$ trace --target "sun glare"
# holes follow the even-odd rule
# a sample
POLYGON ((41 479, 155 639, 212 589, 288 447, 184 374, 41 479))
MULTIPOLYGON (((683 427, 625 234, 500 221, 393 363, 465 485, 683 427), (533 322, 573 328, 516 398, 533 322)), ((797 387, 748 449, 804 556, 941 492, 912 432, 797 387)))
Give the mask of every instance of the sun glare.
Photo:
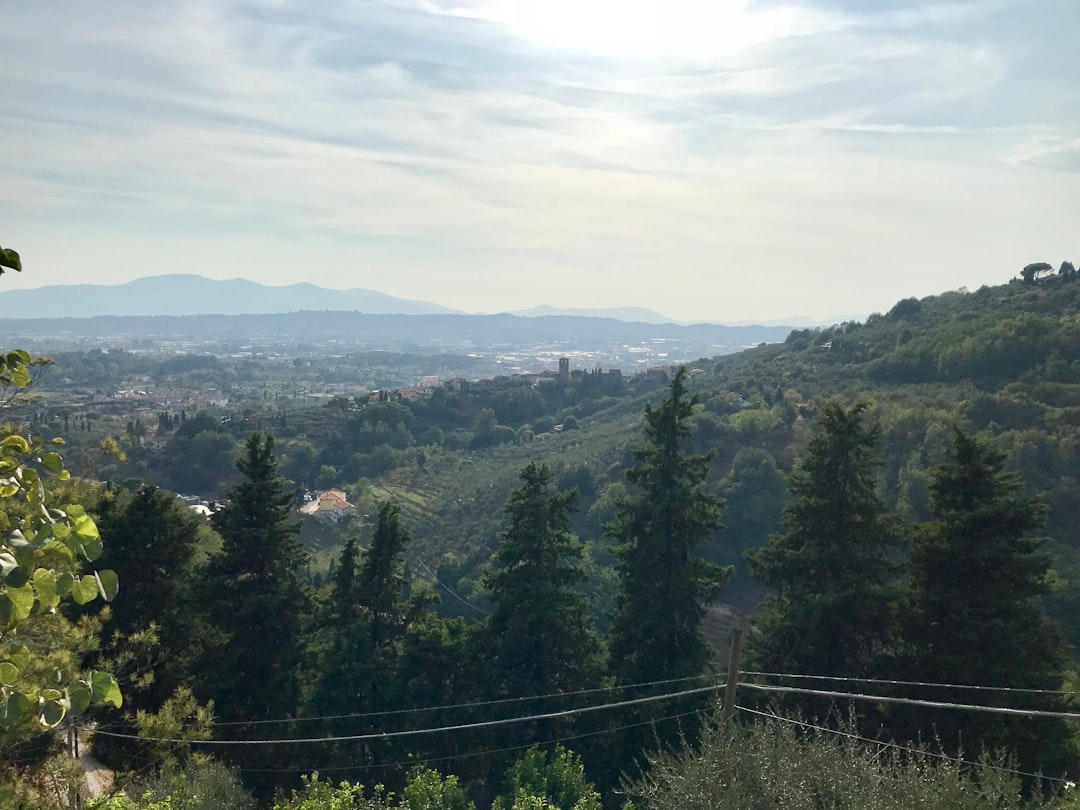
POLYGON ((619 58, 659 58, 666 57, 708 59, 731 55, 750 47, 795 32, 797 12, 794 8, 753 9, 747 0, 496 0, 484 9, 484 15, 507 26, 514 34, 541 47, 572 50, 619 58))

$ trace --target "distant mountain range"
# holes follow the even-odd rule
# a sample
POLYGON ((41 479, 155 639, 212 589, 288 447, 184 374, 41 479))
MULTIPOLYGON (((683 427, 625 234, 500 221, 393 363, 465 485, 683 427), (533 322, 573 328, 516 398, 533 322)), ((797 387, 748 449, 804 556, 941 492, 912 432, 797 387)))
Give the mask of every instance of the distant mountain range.
MULTIPOLYGON (((374 315, 422 315, 466 313, 430 302, 398 298, 377 291, 360 288, 337 290, 306 283, 272 287, 245 279, 215 280, 192 274, 171 274, 144 277, 118 285, 95 284, 57 285, 0 292, 0 312, 5 319, 73 318, 121 316, 257 315, 320 311, 356 312, 374 315)), ((505 313, 521 317, 565 316, 613 319, 631 323, 688 325, 695 322, 679 321, 652 310, 640 307, 564 308, 543 305, 505 313)), ((742 321, 728 325, 795 326, 815 325, 813 321, 802 316, 765 322, 742 321)))
POLYGON ((215 280, 196 275, 173 274, 145 277, 120 285, 58 285, 0 293, 0 308, 5 318, 44 318, 120 316, 252 315, 324 310, 361 312, 369 314, 454 314, 458 311, 431 303, 397 298, 380 292, 364 289, 333 290, 306 283, 283 286, 268 286, 244 279, 215 280))
POLYGON ((677 323, 680 322, 649 309, 638 307, 588 308, 560 308, 547 305, 541 305, 529 309, 512 311, 507 314, 523 317, 567 316, 611 318, 623 321, 654 324, 677 323))

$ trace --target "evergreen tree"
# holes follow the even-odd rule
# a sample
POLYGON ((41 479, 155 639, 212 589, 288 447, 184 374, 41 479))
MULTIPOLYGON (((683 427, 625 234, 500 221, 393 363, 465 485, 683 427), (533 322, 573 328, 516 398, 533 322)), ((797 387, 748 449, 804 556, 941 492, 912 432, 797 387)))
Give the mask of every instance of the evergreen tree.
POLYGON ((115 633, 126 635, 144 629, 153 622, 158 628, 159 639, 173 658, 190 642, 192 593, 196 572, 195 558, 199 528, 198 519, 174 496, 151 485, 144 485, 133 496, 111 490, 97 503, 98 527, 110 540, 99 559, 117 572, 123 583, 124 598, 112 605, 102 635, 107 639, 115 633))
POLYGON ((519 473, 523 485, 512 493, 506 509, 510 521, 495 555, 498 566, 485 574, 484 582, 496 607, 487 621, 488 650, 494 678, 489 686, 494 695, 515 697, 583 689, 596 684, 599 677, 599 644, 591 627, 586 600, 574 587, 586 579, 581 566, 583 548, 569 529, 570 515, 576 507, 577 491, 552 492, 552 474, 548 467, 532 462, 519 473))
MULTIPOLYGON (((97 717, 103 723, 125 722, 131 727, 136 713, 160 711, 177 689, 189 685, 190 667, 201 646, 202 634, 197 610, 196 578, 199 572, 195 560, 199 536, 199 520, 174 496, 147 484, 134 493, 108 491, 96 506, 99 530, 110 539, 99 559, 118 573, 123 595, 105 615, 101 630, 102 644, 95 658, 108 662, 120 679, 125 698, 122 708, 104 710, 97 717)), ((101 736, 94 739, 94 754, 115 767, 132 767, 132 757, 139 756, 145 763, 146 747, 124 739, 101 736)), ((102 610, 92 602, 88 612, 98 613, 102 610)))
POLYGON ((370 547, 364 555, 358 578, 358 594, 360 603, 368 613, 372 641, 376 647, 383 647, 399 639, 404 633, 410 606, 404 598, 407 585, 403 572, 402 559, 404 549, 410 538, 400 523, 400 506, 388 501, 380 506, 376 527, 370 547))
POLYGON ((311 599, 304 582, 307 557, 297 539, 300 523, 291 519, 294 499, 284 488, 273 451, 273 438, 255 433, 246 441, 246 451, 236 462, 245 479, 229 491, 229 503, 213 516, 213 526, 222 537, 222 551, 211 560, 206 582, 212 625, 218 641, 207 653, 203 682, 207 697, 214 698, 217 716, 229 721, 246 721, 285 716, 295 711, 299 697, 298 672, 304 652, 304 633, 311 614, 311 599))
POLYGON ((615 520, 605 528, 619 543, 612 550, 616 556, 620 585, 609 641, 612 672, 622 684, 700 675, 707 670, 713 654, 699 626, 716 589, 731 570, 690 556, 696 546, 712 539, 721 528, 722 499, 703 490, 711 456, 686 454, 682 447, 692 433, 692 409, 699 399, 686 396, 686 369, 682 366, 671 383, 670 394, 658 407, 645 406, 647 444, 633 453, 636 464, 625 473, 628 481, 639 489, 636 494, 618 501, 615 520))
MULTIPOLYGON (((935 520, 921 527, 914 544, 908 637, 912 659, 911 677, 922 681, 1040 690, 1060 690, 1068 655, 1057 629, 1045 617, 1033 599, 1049 591, 1049 558, 1044 549, 1045 540, 1031 534, 1041 528, 1046 510, 1040 500, 1025 493, 1018 477, 1004 469, 1005 456, 956 429, 947 461, 933 472, 930 486, 931 506, 935 520)), ((905 718, 923 729, 934 727, 943 744, 953 749, 960 744, 970 754, 1003 746, 1016 753, 1025 770, 1059 771, 1069 756, 1068 729, 1061 720, 1049 718, 1014 718, 986 713, 939 712, 906 714, 905 718)), ((1062 701, 1040 694, 980 692, 978 701, 970 701, 970 691, 949 691, 944 699, 1063 711, 1062 701)))
POLYGON ((357 573, 359 551, 356 537, 350 537, 343 548, 339 563, 333 571, 330 592, 320 613, 315 643, 318 677, 310 701, 312 714, 336 714, 335 707, 346 706, 349 711, 358 711, 364 700, 365 685, 370 678, 370 664, 372 655, 371 624, 367 612, 361 604, 357 573))
POLYGON ((806 455, 788 479, 792 497, 784 512, 785 533, 772 536, 760 550, 747 556, 755 577, 776 590, 757 624, 759 632, 749 638, 748 658, 755 668, 778 672, 856 677, 870 674, 891 643, 893 585, 898 571, 901 534, 897 524, 878 494, 878 429, 863 424, 864 404, 847 410, 834 403, 825 407, 820 432, 811 438, 806 455))

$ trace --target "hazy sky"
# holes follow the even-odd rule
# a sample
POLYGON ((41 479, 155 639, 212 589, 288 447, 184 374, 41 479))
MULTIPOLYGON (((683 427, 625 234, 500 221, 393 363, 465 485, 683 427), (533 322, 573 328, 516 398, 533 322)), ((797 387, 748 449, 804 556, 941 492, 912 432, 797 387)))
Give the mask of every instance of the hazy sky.
POLYGON ((576 307, 641 305, 680 319, 733 320, 868 314, 903 297, 1003 282, 1030 261, 1080 260, 1080 0, 991 0, 913 3, 894 0, 257 0, 38 0, 5 3, 0 65, 0 243, 23 253, 25 273, 3 275, 0 289, 80 282, 122 282, 141 275, 181 272, 282 284, 304 280, 330 287, 364 287, 472 311, 522 308, 542 303, 576 307))

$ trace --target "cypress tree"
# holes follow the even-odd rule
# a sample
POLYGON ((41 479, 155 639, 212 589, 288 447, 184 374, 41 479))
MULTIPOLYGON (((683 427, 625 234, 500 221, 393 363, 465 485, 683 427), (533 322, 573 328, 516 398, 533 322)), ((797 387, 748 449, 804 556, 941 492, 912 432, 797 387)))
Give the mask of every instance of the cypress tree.
POLYGON ((370 547, 364 555, 358 576, 358 598, 368 614, 372 641, 376 647, 383 647, 398 640, 404 635, 410 604, 405 600, 406 586, 402 563, 403 550, 411 538, 400 523, 400 508, 396 503, 388 502, 381 505, 370 547))
POLYGON ((748 639, 748 659, 754 668, 784 673, 861 677, 871 674, 893 644, 895 581, 899 571, 902 537, 897 523, 878 494, 878 471, 880 463, 876 453, 880 431, 863 423, 864 404, 847 409, 832 403, 825 406, 820 432, 811 438, 806 454, 789 478, 791 498, 784 512, 784 534, 772 535, 762 548, 748 556, 754 576, 777 592, 768 599, 765 613, 756 621, 758 631, 748 639))
POLYGON ((646 445, 634 451, 635 465, 626 471, 626 479, 638 489, 636 493, 617 502, 615 520, 605 528, 618 543, 614 548, 620 582, 609 640, 612 673, 621 684, 700 675, 706 671, 714 654, 702 635, 700 625, 714 592, 731 570, 691 556, 695 547, 712 539, 721 528, 722 499, 706 492, 703 485, 712 455, 690 455, 684 452, 684 444, 692 434, 692 411, 699 398, 686 396, 686 368, 681 366, 671 384, 670 395, 654 408, 648 404, 645 409, 646 445))
POLYGON ((223 720, 244 721, 286 716, 296 710, 299 697, 299 668, 303 658, 305 629, 311 615, 311 599, 304 581, 308 559, 297 538, 301 525, 291 517, 295 498, 285 490, 273 451, 273 438, 255 433, 246 441, 245 452, 236 463, 245 479, 229 491, 229 503, 213 516, 212 523, 222 538, 222 551, 210 561, 206 582, 212 628, 217 638, 205 661, 207 696, 215 700, 215 711, 223 720))
POLYGON ((587 578, 581 565, 583 548, 570 530, 570 515, 576 509, 577 489, 553 493, 551 469, 533 462, 520 471, 521 486, 512 493, 505 511, 510 519, 495 555, 497 566, 485 574, 484 581, 495 607, 486 624, 488 654, 494 678, 489 687, 494 696, 521 696, 579 690, 598 683, 600 646, 591 626, 586 599, 574 588, 587 578))
MULTIPOLYGON (((1068 655, 1060 635, 1033 600, 1049 591, 1049 557, 1044 549, 1045 539, 1033 535, 1043 524, 1046 509, 1039 499, 1026 494, 1018 477, 1004 469, 1005 456, 956 429, 947 460, 931 474, 931 506, 935 519, 921 528, 914 541, 908 638, 912 660, 909 678, 925 681, 1038 690, 1061 690, 1068 655)), ((1024 769, 1058 773, 1070 758, 1069 733, 1063 721, 1051 718, 1017 718, 973 712, 918 712, 905 712, 905 719, 918 730, 935 729, 944 746, 978 756, 980 749, 1005 748, 1015 753, 1024 769)), ((1066 711, 1059 697, 1022 693, 952 691, 934 693, 939 699, 1066 711)))

